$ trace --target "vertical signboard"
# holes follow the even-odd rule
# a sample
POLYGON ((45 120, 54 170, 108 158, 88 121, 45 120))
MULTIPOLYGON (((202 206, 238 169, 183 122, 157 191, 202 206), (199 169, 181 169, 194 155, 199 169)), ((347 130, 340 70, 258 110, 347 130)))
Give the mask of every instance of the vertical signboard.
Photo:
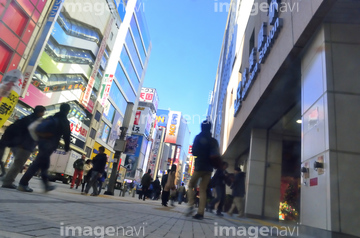
POLYGON ((169 115, 169 111, 168 110, 164 110, 161 109, 157 110, 156 117, 158 127, 167 127, 168 119, 169 115))
POLYGON ((100 105, 104 106, 108 98, 110 93, 110 89, 113 81, 114 75, 112 74, 105 74, 105 76, 101 85, 99 97, 99 99, 98 101, 102 104, 100 105))
MULTIPOLYGON (((128 154, 125 159, 125 166, 127 170, 126 177, 130 178, 134 178, 135 176, 136 170, 138 163, 139 158, 141 150, 142 140, 143 142, 143 138, 142 136, 138 136, 132 135, 134 136, 131 136, 133 140, 137 142, 135 148, 132 147, 133 150, 134 148, 134 154, 128 154), (137 139, 133 138, 136 137, 137 137, 137 139)), ((128 145, 129 144, 125 145, 128 146, 128 145)))
POLYGON ((112 27, 113 19, 111 16, 110 18, 107 26, 102 40, 100 46, 96 59, 94 63, 91 75, 89 79, 88 84, 85 90, 86 91, 82 93, 80 101, 85 108, 91 113, 92 113, 94 105, 93 106, 94 102, 90 102, 90 98, 93 88, 95 82, 95 78, 99 69, 101 62, 103 56, 106 48, 108 38, 112 27))
POLYGON ((166 134, 164 142, 167 143, 177 144, 176 143, 177 137, 178 135, 181 117, 181 112, 171 111, 170 110, 168 121, 166 134))
POLYGON ((144 88, 144 86, 141 90, 140 96, 139 99, 140 102, 150 103, 153 104, 155 112, 156 110, 157 112, 158 104, 158 100, 159 102, 158 96, 156 90, 157 89, 149 88, 144 88))

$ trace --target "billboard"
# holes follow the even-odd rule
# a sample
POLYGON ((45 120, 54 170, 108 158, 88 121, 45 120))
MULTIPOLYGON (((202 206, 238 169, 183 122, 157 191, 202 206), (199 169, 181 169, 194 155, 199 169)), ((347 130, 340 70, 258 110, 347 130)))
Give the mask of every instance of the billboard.
POLYGON ((112 126, 111 131, 108 142, 108 144, 110 147, 114 147, 116 139, 118 139, 120 136, 120 127, 122 126, 123 118, 119 112, 117 111, 116 110, 112 126))
POLYGON ((131 178, 135 177, 136 169, 138 164, 139 156, 140 158, 141 147, 143 139, 143 136, 135 135, 131 136, 134 137, 138 137, 137 140, 137 145, 135 151, 136 152, 132 155, 127 155, 125 159, 125 163, 124 166, 125 166, 127 170, 126 175, 127 178, 131 178))
POLYGON ((148 107, 138 107, 135 115, 134 124, 133 123, 132 133, 137 134, 139 134, 149 136, 151 128, 151 126, 153 115, 150 108, 148 107))
POLYGON ((156 89, 150 88, 144 88, 144 86, 141 90, 140 96, 139 99, 140 102, 151 103, 153 104, 155 111, 157 111, 159 99, 158 100, 158 95, 156 91, 156 89))
POLYGON ((181 112, 174 111, 170 111, 168 121, 166 133, 164 142, 167 143, 169 143, 176 144, 177 138, 179 131, 180 122, 181 118, 181 112))
POLYGON ((168 120, 169 116, 169 110, 165 110, 159 109, 158 111, 157 109, 156 118, 158 127, 167 127, 168 120))

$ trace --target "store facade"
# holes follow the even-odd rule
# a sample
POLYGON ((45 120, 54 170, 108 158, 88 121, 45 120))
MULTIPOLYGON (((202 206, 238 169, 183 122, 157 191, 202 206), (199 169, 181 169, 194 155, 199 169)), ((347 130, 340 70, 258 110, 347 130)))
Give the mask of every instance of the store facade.
MULTIPOLYGON (((360 151, 356 144, 359 140, 359 112, 356 108, 360 101, 360 85, 355 77, 360 72, 355 62, 360 58, 360 37, 359 18, 355 16, 360 9, 359 1, 264 1, 232 1, 237 10, 230 14, 236 14, 236 42, 231 63, 232 67, 225 93, 220 93, 219 87, 214 87, 214 95, 221 94, 223 99, 219 96, 214 98, 209 115, 216 125, 222 125, 218 138, 224 158, 230 165, 229 170, 239 166, 246 172, 246 194, 245 213, 250 216, 257 216, 279 219, 279 214, 298 221, 303 225, 324 230, 360 236, 360 229, 356 224, 356 218, 360 208, 357 202, 360 197, 360 193, 354 189, 360 177, 356 170, 360 163, 360 151), (292 203, 295 210, 292 216, 279 208, 280 202, 292 203)), ((219 67, 216 85, 220 85, 223 78, 219 67)))

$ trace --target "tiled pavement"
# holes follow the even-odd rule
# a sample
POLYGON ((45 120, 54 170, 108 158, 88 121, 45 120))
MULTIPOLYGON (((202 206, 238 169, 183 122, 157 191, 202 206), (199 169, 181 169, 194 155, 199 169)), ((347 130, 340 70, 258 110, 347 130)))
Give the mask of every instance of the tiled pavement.
POLYGON ((290 231, 295 231, 294 237, 319 237, 297 233, 297 224, 290 224, 288 231, 279 232, 284 224, 246 218, 240 218, 225 216, 221 219, 213 214, 205 213, 206 219, 199 221, 183 216, 187 206, 184 204, 166 208, 161 206, 160 201, 147 200, 143 201, 133 197, 128 194, 124 197, 119 197, 119 190, 115 190, 115 196, 102 195, 95 197, 81 195, 79 190, 69 189, 68 185, 57 183, 57 189, 48 193, 44 193, 39 178, 33 178, 29 185, 34 189, 34 193, 26 193, 8 189, 0 188, 0 238, 7 237, 15 238, 30 237, 137 237, 160 238, 158 237, 174 238, 231 237, 291 237, 290 231), (262 227, 273 227, 273 234, 261 236, 258 230, 262 227), (241 236, 241 231, 247 232, 247 236, 241 236))

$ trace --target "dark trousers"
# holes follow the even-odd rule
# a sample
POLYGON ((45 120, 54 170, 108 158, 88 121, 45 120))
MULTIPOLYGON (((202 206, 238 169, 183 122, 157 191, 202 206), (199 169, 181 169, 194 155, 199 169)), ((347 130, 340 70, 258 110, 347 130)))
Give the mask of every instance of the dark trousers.
POLYGON ((215 198, 212 200, 210 205, 211 209, 213 209, 216 203, 220 201, 220 202, 217 209, 217 213, 221 213, 222 211, 223 206, 225 202, 225 197, 226 189, 225 185, 216 185, 215 190, 216 188, 216 198, 215 198))
POLYGON ((169 201, 170 191, 163 191, 162 194, 162 205, 165 205, 163 206, 167 205, 168 199, 169 201))
POLYGON ((57 143, 56 146, 55 146, 53 141, 45 140, 40 138, 39 143, 39 152, 37 156, 26 172, 21 179, 19 183, 19 184, 24 186, 28 186, 30 179, 36 174, 39 169, 41 170, 41 177, 45 186, 48 186, 48 171, 50 164, 50 157, 53 152, 57 147, 57 143))
POLYGON ((142 188, 142 197, 145 202, 146 196, 148 196, 148 194, 149 188, 146 188, 144 185, 142 188))

